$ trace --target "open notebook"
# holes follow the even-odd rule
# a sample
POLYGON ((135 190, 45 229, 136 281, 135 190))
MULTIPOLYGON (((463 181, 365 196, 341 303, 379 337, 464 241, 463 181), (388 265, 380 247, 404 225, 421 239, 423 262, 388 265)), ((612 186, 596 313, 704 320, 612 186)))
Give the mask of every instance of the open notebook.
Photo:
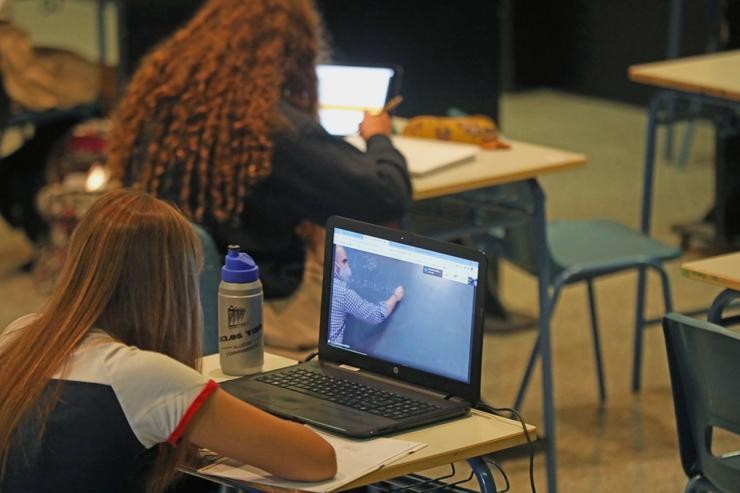
MULTIPOLYGON (((414 176, 420 176, 448 166, 472 160, 477 156, 479 149, 478 145, 395 135, 392 138, 393 145, 406 157, 409 173, 414 176)), ((345 137, 346 141, 360 149, 365 151, 365 141, 358 135, 345 137)))

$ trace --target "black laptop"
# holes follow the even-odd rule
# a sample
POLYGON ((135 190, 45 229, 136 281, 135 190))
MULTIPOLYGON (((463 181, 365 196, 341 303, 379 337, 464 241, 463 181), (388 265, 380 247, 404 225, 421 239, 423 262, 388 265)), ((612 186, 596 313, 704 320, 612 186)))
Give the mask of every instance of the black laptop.
POLYGON ((242 399, 276 415, 313 425, 341 435, 363 438, 388 434, 466 414, 479 399, 480 386, 486 259, 481 252, 458 245, 339 217, 331 217, 327 226, 318 359, 278 370, 222 382, 223 389, 242 399))

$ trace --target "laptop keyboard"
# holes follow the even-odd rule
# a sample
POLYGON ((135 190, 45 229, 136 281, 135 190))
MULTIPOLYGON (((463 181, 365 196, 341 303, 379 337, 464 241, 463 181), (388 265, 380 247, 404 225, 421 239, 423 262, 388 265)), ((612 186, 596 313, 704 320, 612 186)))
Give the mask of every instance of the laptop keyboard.
POLYGON ((321 399, 392 419, 400 419, 428 412, 440 408, 440 406, 416 400, 391 392, 374 388, 348 380, 333 377, 299 368, 276 373, 259 376, 256 380, 265 383, 288 389, 321 399))

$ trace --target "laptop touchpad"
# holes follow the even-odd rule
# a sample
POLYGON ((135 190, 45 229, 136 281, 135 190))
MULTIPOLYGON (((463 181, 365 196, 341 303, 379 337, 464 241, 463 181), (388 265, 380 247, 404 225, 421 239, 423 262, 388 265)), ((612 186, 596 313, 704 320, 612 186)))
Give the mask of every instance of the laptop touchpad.
POLYGON ((247 401, 260 407, 264 407, 278 409, 278 408, 288 410, 297 409, 306 405, 305 397, 300 394, 287 392, 259 392, 248 395, 247 401))

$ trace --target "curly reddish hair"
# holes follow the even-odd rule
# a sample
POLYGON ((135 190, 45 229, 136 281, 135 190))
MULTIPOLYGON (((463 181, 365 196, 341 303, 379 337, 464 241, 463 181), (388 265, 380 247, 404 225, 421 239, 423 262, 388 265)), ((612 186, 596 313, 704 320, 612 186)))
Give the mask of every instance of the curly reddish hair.
POLYGON ((190 21, 156 48, 142 61, 113 117, 108 158, 112 176, 157 195, 172 194, 175 179, 179 185, 178 205, 192 220, 201 221, 206 210, 219 222, 239 216, 243 210, 244 198, 250 188, 270 174, 273 145, 269 134, 288 123, 277 113, 276 104, 282 100, 315 117, 317 110, 317 86, 315 63, 322 44, 322 30, 319 16, 311 0, 208 0, 190 21))

